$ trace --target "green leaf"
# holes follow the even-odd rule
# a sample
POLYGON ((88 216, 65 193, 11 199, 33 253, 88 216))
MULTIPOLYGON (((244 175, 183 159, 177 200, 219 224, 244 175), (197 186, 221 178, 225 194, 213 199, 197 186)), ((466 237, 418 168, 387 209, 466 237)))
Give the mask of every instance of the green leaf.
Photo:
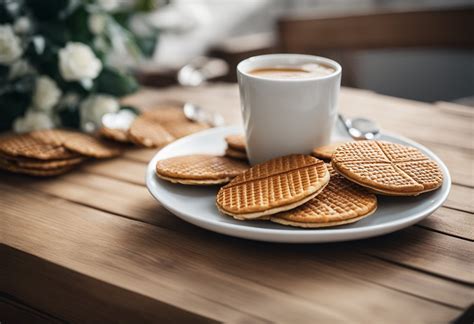
POLYGON ((142 53, 145 57, 149 57, 153 56, 158 38, 158 36, 156 35, 149 36, 143 37, 139 37, 135 35, 135 41, 142 53))
POLYGON ((85 7, 81 6, 74 11, 66 20, 66 24, 71 32, 71 36, 70 41, 76 41, 81 42, 90 46, 92 46, 93 35, 90 31, 88 27, 88 22, 89 14, 86 10, 85 7))
POLYGON ((156 9, 157 5, 157 1, 155 0, 136 0, 135 3, 135 8, 134 8, 136 11, 149 12, 156 9))
POLYGON ((58 21, 46 21, 38 23, 38 29, 39 33, 45 38, 45 50, 52 44, 58 45, 56 46, 63 47, 67 41, 71 39, 71 35, 65 27, 64 24, 58 21))
POLYGON ((96 80, 97 92, 109 94, 118 97, 124 96, 130 94, 134 92, 138 89, 138 84, 134 77, 117 71, 110 68, 104 68, 99 76, 96 80))
POLYGON ((65 9, 66 9, 69 4, 69 0, 26 0, 26 4, 30 9, 34 16, 41 20, 55 20, 59 18, 59 13, 65 9))
POLYGON ((10 129, 14 120, 18 117, 24 114, 26 110, 30 103, 31 97, 20 93, 16 93, 12 92, 0 96, 0 102, 2 103, 0 106, 0 131, 4 131, 10 129))
POLYGON ((61 125, 64 127, 69 128, 73 128, 78 129, 80 126, 80 118, 79 111, 78 107, 69 107, 67 108, 62 110, 58 112, 59 117, 61 121, 61 125))

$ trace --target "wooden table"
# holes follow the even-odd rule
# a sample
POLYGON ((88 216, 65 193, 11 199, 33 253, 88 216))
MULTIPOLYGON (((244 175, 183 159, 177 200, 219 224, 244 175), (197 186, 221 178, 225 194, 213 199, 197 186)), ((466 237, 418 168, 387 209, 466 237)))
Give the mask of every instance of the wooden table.
MULTIPOLYGON (((333 244, 294 245, 253 242, 212 233, 186 223, 169 213, 150 196, 144 185, 145 167, 155 150, 133 149, 120 158, 87 164, 78 170, 58 178, 38 179, 0 173, 1 267, 1 297, 0 322, 21 318, 25 321, 95 321, 155 322, 166 320, 176 322, 265 322, 272 321, 294 323, 313 322, 448 322, 458 317, 473 301, 474 180, 473 169, 473 112, 470 108, 443 103, 433 105, 383 96, 366 91, 343 89, 339 107, 346 116, 369 116, 379 122, 383 129, 405 135, 429 147, 445 161, 453 177, 453 189, 445 205, 421 223, 396 233, 373 239, 333 244)), ((217 86, 191 89, 173 88, 162 91, 145 90, 127 100, 146 108, 163 99, 191 100, 209 109, 221 111, 229 121, 239 122, 238 95, 236 86, 217 86)))

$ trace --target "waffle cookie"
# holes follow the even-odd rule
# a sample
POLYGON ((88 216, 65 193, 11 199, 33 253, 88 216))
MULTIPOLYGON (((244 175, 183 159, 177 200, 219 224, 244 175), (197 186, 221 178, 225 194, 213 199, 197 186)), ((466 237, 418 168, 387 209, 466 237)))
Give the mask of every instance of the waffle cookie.
POLYGON ((158 161, 156 167, 156 172, 157 176, 165 180, 175 183, 194 185, 210 185, 226 183, 249 168, 248 164, 221 156, 205 155, 201 155, 188 155, 175 157, 158 161))
POLYGON ((244 152, 245 154, 246 150, 246 141, 244 136, 242 135, 230 135, 225 138, 227 144, 229 148, 234 150, 235 151, 244 152))
POLYGON ((431 191, 441 187, 443 180, 443 174, 436 162, 431 160, 416 148, 406 146, 398 144, 379 141, 358 141, 345 144, 338 147, 333 155, 331 163, 335 170, 346 178, 379 194, 394 196, 415 196, 425 192, 431 191))
POLYGON ((78 153, 87 157, 104 158, 108 158, 118 156, 121 152, 117 146, 80 132, 62 129, 52 129, 48 130, 44 130, 31 132, 29 135, 34 138, 45 142, 52 145, 60 145, 72 152, 78 153))
POLYGON ((115 145, 107 143, 102 140, 93 137, 79 132, 68 132, 64 134, 64 140, 63 145, 68 149, 72 151, 88 157, 101 158, 108 158, 115 157, 121 154, 121 150, 115 145))
POLYGON ((30 133, 18 135, 13 134, 0 137, 0 153, 7 156, 14 157, 23 157, 41 160, 62 159, 77 157, 77 154, 69 150, 62 146, 61 142, 56 134, 49 131, 42 133, 44 131, 39 131, 30 133))
POLYGON ((158 147, 169 143, 175 139, 164 127, 157 122, 153 120, 149 119, 142 115, 135 119, 128 131, 128 136, 131 141, 136 144, 147 147, 158 147))
POLYGON ((0 170, 4 170, 15 173, 20 173, 35 176, 39 176, 43 177, 54 176, 58 175, 63 174, 71 170, 74 166, 71 165, 67 166, 58 167, 49 169, 37 168, 33 168, 21 167, 7 160, 2 159, 0 162, 0 170))
POLYGON ((0 161, 15 165, 21 168, 28 168, 44 170, 48 170, 70 166, 73 166, 82 163, 85 159, 85 157, 79 156, 71 158, 66 159, 62 159, 42 160, 29 158, 19 157, 11 157, 6 155, 0 154, 0 161))
POLYGON ((174 104, 170 103, 161 105, 152 110, 145 111, 133 122, 128 131, 128 138, 135 144, 147 147, 158 147, 169 143, 174 140, 208 128, 209 125, 192 121, 187 118, 183 111, 182 104, 174 104))
POLYGON ((254 166, 234 179, 228 184, 220 189, 217 196, 217 206, 220 211, 237 219, 257 219, 298 207, 318 195, 328 183, 330 176, 324 162, 311 156, 301 155, 290 155, 271 160, 254 166))
POLYGON ((306 203, 294 209, 281 213, 272 216, 270 220, 280 224, 306 228, 315 228, 335 226, 352 223, 373 214, 377 207, 377 199, 375 195, 367 191, 362 187, 346 179, 333 170, 332 166, 328 165, 327 166, 331 176, 329 183, 321 193, 306 203))
POLYGON ((122 143, 130 143, 130 139, 128 137, 127 130, 115 128, 101 127, 98 132, 99 136, 103 137, 107 139, 122 143))
POLYGON ((183 111, 183 103, 164 103, 157 106, 152 109, 143 112, 141 116, 149 120, 152 120, 156 122, 161 124, 174 123, 179 123, 184 122, 189 120, 185 115, 183 111))
POLYGON ((335 151, 340 145, 344 144, 344 142, 335 142, 327 145, 321 146, 313 149, 312 154, 314 156, 317 158, 327 161, 331 160, 332 156, 335 151))
POLYGON ((163 123, 162 125, 172 136, 176 138, 180 138, 194 133, 208 128, 210 127, 206 124, 185 120, 187 121, 183 121, 174 123, 163 123))
POLYGON ((244 152, 238 151, 231 148, 227 148, 225 151, 225 156, 236 159, 243 160, 247 161, 248 159, 247 154, 244 152))

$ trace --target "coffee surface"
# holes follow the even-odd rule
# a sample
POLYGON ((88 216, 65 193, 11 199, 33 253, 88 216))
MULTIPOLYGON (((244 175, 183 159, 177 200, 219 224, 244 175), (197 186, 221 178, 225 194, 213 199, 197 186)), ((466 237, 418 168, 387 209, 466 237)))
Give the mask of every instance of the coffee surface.
POLYGON ((247 73, 251 75, 267 78, 276 79, 297 79, 306 78, 323 77, 332 74, 336 70, 329 66, 322 64, 306 64, 299 66, 282 66, 268 67, 256 68, 247 73))

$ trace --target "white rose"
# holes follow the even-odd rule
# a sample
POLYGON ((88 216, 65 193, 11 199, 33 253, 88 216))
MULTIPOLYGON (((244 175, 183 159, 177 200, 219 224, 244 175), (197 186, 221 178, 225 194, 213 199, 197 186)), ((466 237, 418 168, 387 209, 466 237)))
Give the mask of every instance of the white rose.
POLYGON ((23 52, 21 45, 20 39, 15 35, 11 26, 12 25, 0 25, 0 64, 11 64, 21 56, 23 52))
POLYGON ((107 11, 113 11, 120 7, 120 1, 118 0, 98 0, 98 3, 101 8, 107 11))
POLYGON ((66 46, 59 51, 59 68, 63 78, 68 81, 79 81, 85 79, 95 79, 99 74, 102 69, 102 63, 95 55, 88 45, 77 42, 68 42, 66 46))
POLYGON ((20 133, 43 129, 47 129, 54 128, 55 124, 51 115, 44 112, 38 111, 33 110, 30 108, 23 117, 19 117, 14 121, 13 126, 14 131, 20 133))
POLYGON ((104 15, 100 14, 91 14, 88 19, 88 25, 89 29, 93 34, 98 35, 103 33, 105 29, 106 25, 106 18, 104 15))
POLYGON ((47 76, 40 76, 36 81, 35 88, 32 100, 33 106, 37 109, 45 111, 49 111, 57 104, 62 93, 58 87, 55 81, 47 76))
POLYGON ((21 59, 16 61, 10 66, 10 68, 8 78, 10 80, 16 79, 29 73, 34 71, 33 67, 25 60, 21 59))
POLYGON ((13 28, 16 34, 24 34, 28 33, 31 29, 31 21, 26 17, 19 17, 15 22, 13 28))
POLYGON ((87 132, 93 132, 101 126, 102 122, 102 118, 104 114, 109 113, 117 112, 119 109, 119 104, 117 100, 113 97, 108 95, 92 95, 87 98, 81 103, 79 108, 81 129, 87 132))

